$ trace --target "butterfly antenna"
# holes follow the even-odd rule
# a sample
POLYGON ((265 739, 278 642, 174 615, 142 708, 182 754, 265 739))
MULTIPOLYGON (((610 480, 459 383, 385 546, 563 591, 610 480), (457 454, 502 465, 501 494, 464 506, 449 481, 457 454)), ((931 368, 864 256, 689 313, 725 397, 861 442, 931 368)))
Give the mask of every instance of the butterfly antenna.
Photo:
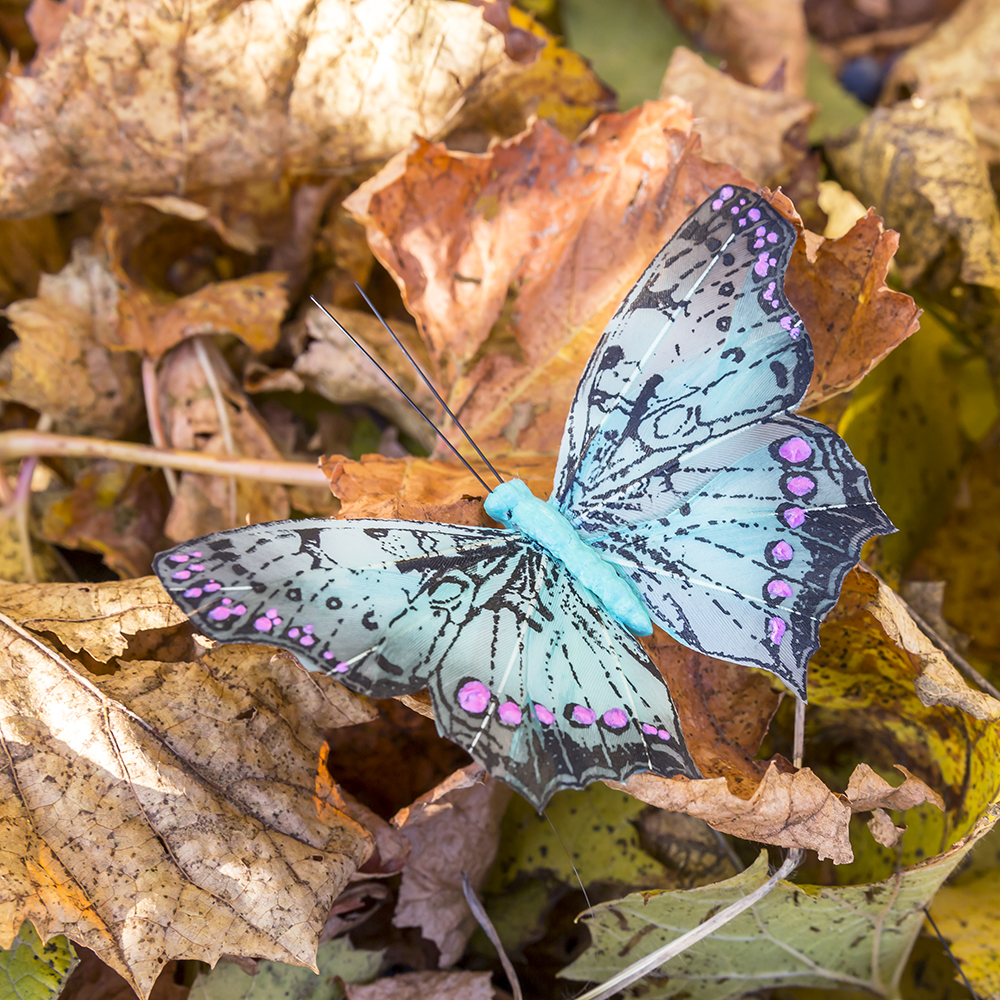
POLYGON ((592 908, 592 905, 581 877, 573 861, 572 856, 568 850, 546 810, 542 808, 542 813, 552 830, 558 842, 562 848, 578 881, 588 909, 592 908))
POLYGON ((410 362, 422 380, 471 446, 497 479, 499 484, 503 482, 502 478, 464 428, 454 413, 441 396, 404 345, 375 307, 360 285, 355 282, 355 287, 378 320, 410 362))
POLYGON ((310 296, 311 301, 344 333, 394 386, 404 398, 452 451, 488 492, 492 492, 492 488, 488 485, 459 451, 426 415, 414 401, 398 384, 360 342, 337 320, 335 316, 313 296, 310 296))

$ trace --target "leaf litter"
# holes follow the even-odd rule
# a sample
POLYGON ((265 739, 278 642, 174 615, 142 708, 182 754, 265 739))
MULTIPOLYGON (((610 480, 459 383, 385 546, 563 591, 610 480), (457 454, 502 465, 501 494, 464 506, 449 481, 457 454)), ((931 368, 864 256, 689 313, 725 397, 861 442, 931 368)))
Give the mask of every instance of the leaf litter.
POLYGON ((764 878, 755 844, 810 850, 796 887, 786 882, 728 928, 750 944, 739 955, 712 936, 646 981, 656 997, 696 983, 704 996, 737 996, 778 982, 909 990, 908 958, 927 903, 978 991, 996 992, 995 857, 936 892, 989 823, 999 797, 994 699, 960 675, 961 653, 995 682, 993 488, 998 356, 988 331, 997 266, 995 98, 988 3, 936 4, 925 27, 828 3, 666 5, 701 54, 680 46, 635 78, 664 80, 645 105, 622 114, 586 60, 530 14, 502 2, 247 3, 177 12, 36 1, 27 17, 39 47, 9 69, 0 118, 2 293, 12 333, 0 359, 1 436, 35 426, 100 440, 299 464, 322 456, 330 497, 240 477, 161 473, 104 459, 62 458, 7 465, 2 499, 13 580, 43 538, 63 548, 28 563, 48 583, 0 585, 8 668, 0 730, 7 754, 2 874, 5 946, 32 933, 90 948, 80 969, 114 968, 144 997, 165 967, 179 998, 329 988, 349 997, 493 996, 494 955, 474 927, 459 888, 463 866, 479 887, 530 994, 549 996, 570 961, 568 926, 592 893, 591 944, 570 972, 600 979, 652 943, 694 897, 719 903, 764 878), (937 635, 969 637, 960 650, 925 634, 889 585, 859 571, 849 577, 811 668, 805 768, 790 765, 790 702, 773 678, 694 654, 657 633, 648 648, 670 684, 702 781, 636 776, 625 786, 558 795, 542 820, 437 739, 419 696, 394 710, 368 704, 267 647, 207 649, 145 571, 156 548, 223 527, 309 512, 482 524, 482 488, 305 302, 310 291, 342 318, 433 417, 441 416, 353 289, 359 280, 497 466, 546 495, 569 398, 604 323, 648 260, 710 189, 746 179, 782 188, 774 203, 801 231, 786 287, 814 339, 817 363, 806 406, 844 431, 903 532, 877 543, 869 557, 893 586, 938 585, 937 635), (897 53, 878 107, 847 135, 809 125, 849 102, 834 78, 862 54, 897 53), (826 230, 833 188, 854 198, 838 230, 826 230), (860 946, 844 947, 841 927, 856 925, 860 946), (639 945, 605 946, 607 928, 639 945))

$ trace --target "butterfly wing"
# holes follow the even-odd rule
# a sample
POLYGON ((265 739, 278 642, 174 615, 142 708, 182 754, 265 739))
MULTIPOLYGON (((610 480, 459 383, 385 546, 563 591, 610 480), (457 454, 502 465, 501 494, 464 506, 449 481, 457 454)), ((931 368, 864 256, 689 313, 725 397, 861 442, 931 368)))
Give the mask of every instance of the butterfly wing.
POLYGON ((616 313, 587 366, 569 414, 551 502, 635 584, 658 624, 686 645, 723 659, 771 670, 804 699, 807 662, 818 645, 818 626, 837 599, 842 582, 869 537, 894 530, 874 500, 865 471, 852 457, 844 441, 823 425, 788 413, 803 397, 813 373, 813 351, 800 319, 783 295, 784 275, 796 236, 794 227, 748 189, 725 187, 699 207, 655 259, 616 313))
POLYGON ((558 788, 583 786, 602 777, 620 780, 640 770, 698 775, 687 753, 667 687, 639 644, 537 546, 516 532, 452 525, 373 520, 307 520, 255 525, 197 539, 158 556, 153 566, 171 595, 203 633, 221 642, 265 642, 293 651, 306 667, 331 674, 354 691, 382 698, 429 688, 438 729, 540 807, 558 788))

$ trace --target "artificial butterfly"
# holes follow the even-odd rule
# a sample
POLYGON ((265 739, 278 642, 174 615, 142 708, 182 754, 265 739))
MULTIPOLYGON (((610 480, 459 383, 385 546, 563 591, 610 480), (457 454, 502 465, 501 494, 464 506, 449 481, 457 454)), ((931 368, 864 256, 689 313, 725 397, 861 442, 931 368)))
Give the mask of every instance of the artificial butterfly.
POLYGON ((220 642, 264 642, 292 651, 306 667, 330 674, 355 692, 382 698, 428 688, 438 729, 540 809, 555 791, 641 772, 697 777, 666 684, 637 639, 656 623, 680 642, 715 657, 771 671, 805 699, 807 661, 818 646, 818 625, 835 603, 844 577, 871 536, 893 530, 845 442, 826 426, 789 412, 803 399, 813 371, 813 352, 802 322, 783 295, 783 278, 797 232, 763 198, 742 187, 724 186, 696 210, 655 258, 612 318, 582 376, 565 427, 551 497, 542 503, 518 479, 499 485, 484 502, 503 529, 393 520, 301 520, 253 525, 206 536, 157 555, 154 567, 170 594, 204 634, 220 642))

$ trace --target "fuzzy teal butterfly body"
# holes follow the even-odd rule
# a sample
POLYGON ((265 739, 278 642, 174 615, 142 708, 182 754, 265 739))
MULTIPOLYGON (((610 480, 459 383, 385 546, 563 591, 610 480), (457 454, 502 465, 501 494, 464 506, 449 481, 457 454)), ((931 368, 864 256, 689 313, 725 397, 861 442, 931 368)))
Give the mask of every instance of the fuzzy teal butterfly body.
POLYGON ((641 772, 698 777, 663 679, 635 637, 656 624, 687 645, 716 657, 770 670, 804 698, 807 661, 818 646, 818 628, 867 538, 894 530, 873 498, 866 474, 834 431, 791 412, 805 394, 814 367, 810 341, 781 288, 796 231, 763 198, 729 185, 701 204, 656 257, 610 321, 583 374, 568 417, 550 498, 543 503, 515 479, 493 490, 484 504, 503 529, 379 520, 305 520, 253 525, 191 541, 157 557, 154 567, 172 596, 204 633, 221 642, 265 642, 292 650, 307 668, 327 672, 355 691, 383 698, 428 688, 438 728, 539 807, 556 791, 641 772))

